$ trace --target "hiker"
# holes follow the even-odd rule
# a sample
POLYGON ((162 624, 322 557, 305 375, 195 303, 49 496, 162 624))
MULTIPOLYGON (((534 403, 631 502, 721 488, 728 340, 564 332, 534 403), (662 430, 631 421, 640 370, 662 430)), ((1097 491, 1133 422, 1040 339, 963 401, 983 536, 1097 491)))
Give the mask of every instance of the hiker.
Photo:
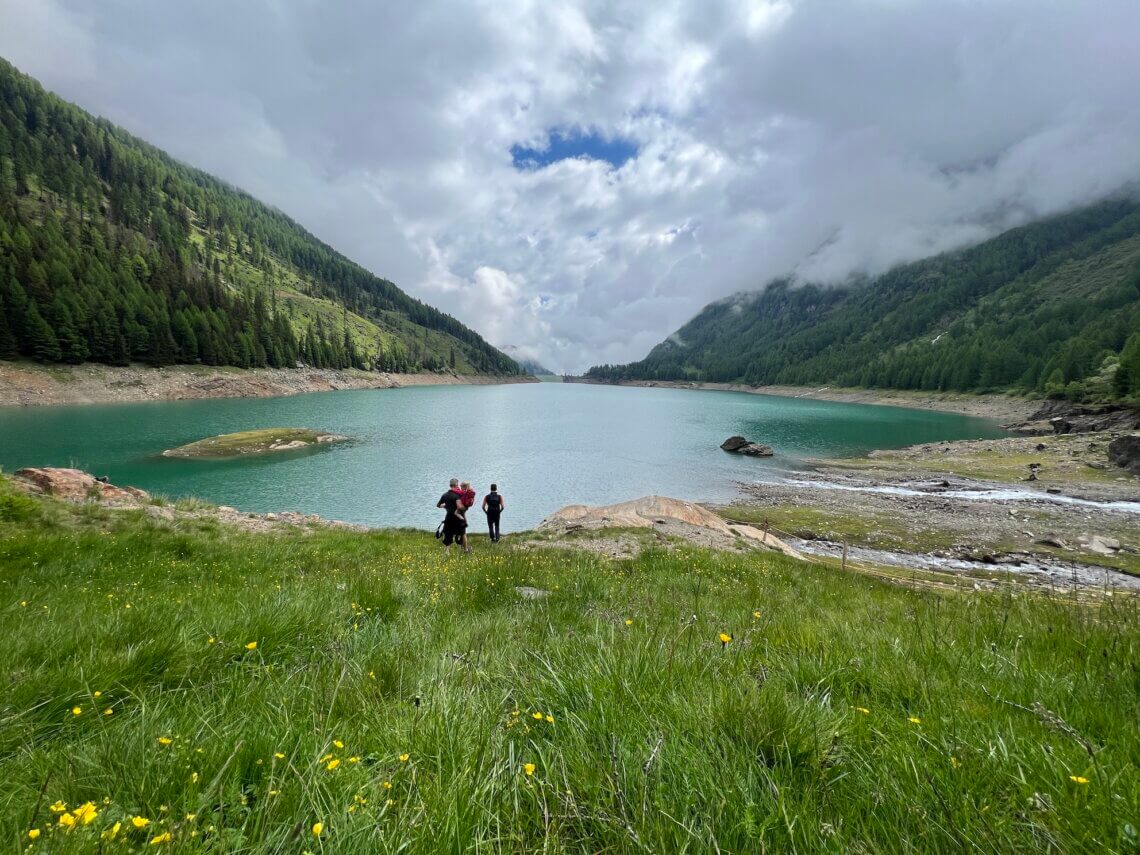
POLYGON ((466 516, 466 511, 475 505, 476 494, 469 481, 463 481, 460 486, 460 494, 461 498, 457 508, 457 512, 461 518, 462 524, 461 544, 465 552, 470 553, 472 550, 468 543, 467 532, 468 522, 466 516))
POLYGON ((500 541, 500 515, 505 505, 502 495, 497 492, 497 484, 492 483, 490 487, 490 493, 483 498, 482 509, 487 517, 490 540, 493 544, 500 541))
POLYGON ((451 544, 456 541, 462 542, 461 538, 465 536, 466 523, 465 518, 460 515, 459 510, 463 497, 457 478, 451 478, 449 486, 449 490, 443 494, 437 503, 437 508, 445 508, 445 517, 443 523, 443 543, 445 550, 449 552, 451 544))

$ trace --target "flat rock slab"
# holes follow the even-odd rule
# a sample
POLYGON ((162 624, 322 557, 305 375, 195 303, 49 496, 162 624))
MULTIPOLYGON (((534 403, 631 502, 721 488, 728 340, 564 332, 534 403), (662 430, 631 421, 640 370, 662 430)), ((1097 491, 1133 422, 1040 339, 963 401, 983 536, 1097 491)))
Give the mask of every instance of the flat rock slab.
POLYGON ((46 467, 40 468, 30 467, 17 470, 13 475, 22 481, 35 492, 70 501, 80 502, 90 500, 125 503, 131 504, 148 498, 148 493, 135 487, 119 487, 97 479, 90 474, 77 469, 46 467))
POLYGON ((248 455, 301 450, 347 441, 348 437, 328 432, 294 428, 274 428, 225 434, 204 439, 162 452, 162 456, 186 459, 223 459, 248 455))

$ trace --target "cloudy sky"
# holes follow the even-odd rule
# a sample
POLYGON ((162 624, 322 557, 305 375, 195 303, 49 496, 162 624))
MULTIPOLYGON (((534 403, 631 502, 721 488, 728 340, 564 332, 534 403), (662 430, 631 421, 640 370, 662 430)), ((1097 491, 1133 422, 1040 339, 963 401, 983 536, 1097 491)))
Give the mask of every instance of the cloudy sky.
POLYGON ((1018 222, 1098 198, 1140 177, 1140 3, 1135 0, 593 0, 387 3, 370 0, 0 0, 0 54, 69 99, 279 207, 347 255, 474 327, 497 345, 516 345, 558 371, 638 358, 710 301, 788 273, 831 282, 979 239, 1018 222))

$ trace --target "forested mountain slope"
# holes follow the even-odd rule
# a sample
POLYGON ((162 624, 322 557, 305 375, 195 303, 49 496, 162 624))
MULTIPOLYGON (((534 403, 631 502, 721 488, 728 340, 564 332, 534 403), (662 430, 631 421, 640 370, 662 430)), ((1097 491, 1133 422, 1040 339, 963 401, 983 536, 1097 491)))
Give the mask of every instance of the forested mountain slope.
POLYGON ((178 162, 156 148, 58 98, 0 58, 0 358, 31 357, 44 362, 187 363, 291 367, 299 361, 312 366, 403 371, 454 369, 463 373, 518 373, 518 364, 455 319, 407 295, 325 245, 286 216, 217 179, 178 162))
POLYGON ((876 278, 831 288, 785 281, 772 282, 762 291, 712 303, 640 362, 591 368, 587 376, 602 380, 671 379, 762 384, 829 384, 907 389, 976 391, 1005 390, 1098 399, 1140 398, 1140 204, 1130 199, 1116 199, 1012 230, 971 248, 900 266, 876 278))

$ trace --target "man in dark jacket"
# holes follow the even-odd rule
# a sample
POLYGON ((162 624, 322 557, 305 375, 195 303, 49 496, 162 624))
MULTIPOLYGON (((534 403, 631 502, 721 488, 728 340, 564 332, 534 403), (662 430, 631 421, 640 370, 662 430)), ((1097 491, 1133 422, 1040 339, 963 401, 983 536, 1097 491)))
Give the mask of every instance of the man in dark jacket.
POLYGON ((497 543, 500 539, 500 529, 499 525, 501 513, 506 507, 502 495, 498 493, 496 484, 491 484, 490 493, 483 498, 482 507, 487 517, 490 539, 492 543, 497 543))
POLYGON ((444 521, 443 536, 443 543, 445 550, 449 551, 452 544, 460 539, 465 528, 463 521, 457 512, 458 503, 462 500, 462 493, 459 487, 459 482, 457 478, 451 478, 449 490, 443 494, 437 504, 437 508, 444 508, 446 513, 444 521))

